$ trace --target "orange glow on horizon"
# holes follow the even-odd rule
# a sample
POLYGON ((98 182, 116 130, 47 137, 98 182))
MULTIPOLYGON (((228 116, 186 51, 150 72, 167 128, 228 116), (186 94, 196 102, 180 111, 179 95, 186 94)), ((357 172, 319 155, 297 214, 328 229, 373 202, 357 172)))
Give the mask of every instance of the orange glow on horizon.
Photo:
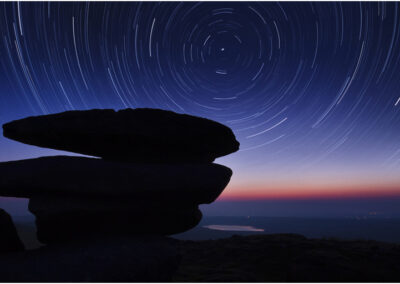
POLYGON ((219 198, 219 200, 253 200, 296 199, 336 199, 386 197, 400 197, 400 184, 384 185, 337 185, 319 186, 315 185, 311 186, 303 185, 293 186, 276 186, 272 187, 264 186, 252 186, 248 187, 240 186, 233 186, 226 188, 219 198))

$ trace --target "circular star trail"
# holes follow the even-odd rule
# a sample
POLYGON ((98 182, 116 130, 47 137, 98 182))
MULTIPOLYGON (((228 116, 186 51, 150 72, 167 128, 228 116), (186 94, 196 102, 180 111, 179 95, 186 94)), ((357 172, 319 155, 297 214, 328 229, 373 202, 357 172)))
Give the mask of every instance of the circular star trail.
POLYGON ((400 169, 400 38, 399 3, 356 3, 218 2, 145 2, 31 3, 1 3, 0 28, 0 68, 3 75, 0 79, 0 118, 2 122, 25 116, 79 109, 99 108, 154 107, 202 116, 219 121, 231 127, 241 143, 241 151, 236 154, 242 164, 258 166, 313 165, 330 158, 333 164, 369 160, 400 169))

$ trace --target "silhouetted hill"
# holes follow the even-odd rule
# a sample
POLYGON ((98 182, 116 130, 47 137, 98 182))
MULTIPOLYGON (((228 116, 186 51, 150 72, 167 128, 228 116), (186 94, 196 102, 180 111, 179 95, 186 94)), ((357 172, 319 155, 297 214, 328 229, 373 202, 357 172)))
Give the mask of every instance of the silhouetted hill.
MULTIPOLYGON (((234 232, 210 230, 199 226, 187 233, 174 236, 193 237, 191 241, 180 239, 179 244, 180 252, 182 256, 179 268, 173 279, 178 282, 217 282, 221 281, 238 282, 281 282, 285 281, 298 282, 304 281, 311 282, 343 281, 350 282, 400 282, 400 244, 395 244, 375 241, 359 240, 344 240, 336 238, 307 238, 297 234, 265 234, 257 232, 235 232, 239 234, 251 234, 253 235, 231 236, 234 232), (203 240, 207 238, 215 240, 203 240)), ((35 236, 35 229, 31 219, 15 217, 16 225, 20 237, 28 249, 36 248, 39 244, 35 236)), ((385 226, 388 230, 387 234, 393 231, 393 227, 385 226)), ((380 229, 369 222, 373 229, 380 229)), ((214 221, 220 218, 205 218, 214 221)), ((337 221, 335 225, 343 224, 337 221)))
POLYGON ((246 231, 212 230, 206 228, 210 225, 221 225, 250 226, 255 228, 264 230, 263 234, 297 234, 302 235, 308 238, 330 238, 332 237, 347 240, 361 239, 395 243, 400 243, 400 218, 375 218, 371 217, 367 218, 311 218, 289 217, 264 217, 260 216, 252 217, 239 216, 235 217, 226 216, 222 217, 214 216, 205 216, 198 226, 186 232, 172 236, 182 240, 205 240, 212 239, 227 238, 233 235, 247 235, 260 234, 260 232, 246 231))
POLYGON ((400 282, 400 245, 382 242, 361 240, 347 241, 335 239, 308 239, 303 236, 294 234, 275 234, 269 235, 235 236, 225 239, 201 241, 182 241, 180 246, 182 257, 180 266, 173 280, 177 282, 400 282))

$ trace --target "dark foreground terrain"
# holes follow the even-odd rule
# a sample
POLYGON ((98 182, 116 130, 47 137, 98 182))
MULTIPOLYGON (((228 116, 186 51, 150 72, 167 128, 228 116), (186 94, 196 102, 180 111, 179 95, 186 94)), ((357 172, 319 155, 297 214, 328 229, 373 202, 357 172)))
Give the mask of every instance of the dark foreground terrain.
MULTIPOLYGON (((326 220, 324 227, 320 221, 316 223, 320 228, 320 233, 316 234, 312 229, 315 222, 297 219, 284 227, 281 219, 276 221, 280 226, 274 225, 274 219, 269 219, 265 222, 241 222, 236 218, 231 220, 215 218, 204 218, 201 225, 208 225, 217 223, 251 225, 269 229, 268 235, 263 232, 241 232, 209 230, 200 226, 183 234, 173 236, 176 240, 174 251, 179 248, 179 262, 177 271, 172 267, 156 266, 146 263, 147 270, 155 277, 159 276, 161 270, 153 267, 163 267, 173 275, 172 281, 177 282, 400 282, 400 242, 398 242, 398 221, 389 220, 385 223, 368 221, 358 222, 326 220), (373 237, 380 232, 382 239, 394 239, 396 243, 368 240, 360 240, 357 234, 351 232, 355 230, 361 235, 373 237), (330 235, 329 227, 341 228, 344 233, 333 238, 323 238, 322 235, 330 235), (272 233, 277 230, 288 231, 289 227, 293 230, 306 234, 307 238, 299 234, 290 234, 272 233), (343 239, 345 231, 349 239, 343 239), (363 227, 368 224, 369 232, 363 227), (299 228, 295 227, 295 222, 299 228)), ((35 228, 31 219, 16 218, 19 234, 27 249, 39 248, 39 244, 35 237, 35 228)), ((131 250, 128 257, 129 263, 146 255, 148 260, 160 258, 160 252, 142 249, 142 255, 131 250), (153 252, 157 257, 150 257, 153 252)), ((123 278, 113 278, 113 282, 125 279, 120 267, 114 272, 123 278)), ((88 262, 95 272, 104 259, 100 263, 88 262)), ((17 275, 21 270, 21 263, 15 266, 17 275)), ((115 263, 127 261, 114 257, 115 263)), ((47 276, 48 266, 44 264, 44 272, 47 276)), ((108 245, 104 249, 113 251, 112 246, 108 245)), ((6 258, 4 263, 10 264, 10 258, 6 258)), ((132 274, 132 266, 125 271, 132 274)), ((0 282, 4 281, 5 277, 0 275, 0 282)), ((97 256, 105 253, 98 251, 97 256)), ((52 256, 52 260, 61 258, 52 256)), ((173 263, 168 259, 167 264, 173 263)), ((121 247, 117 241, 116 246, 121 247)), ((144 281, 144 277, 139 278, 144 281)))
POLYGON ((181 241, 180 247, 182 255, 181 264, 173 279, 176 282, 313 282, 400 282, 400 245, 381 242, 360 240, 348 241, 333 239, 308 239, 300 235, 292 234, 275 234, 269 235, 233 236, 225 239, 201 241, 181 241))

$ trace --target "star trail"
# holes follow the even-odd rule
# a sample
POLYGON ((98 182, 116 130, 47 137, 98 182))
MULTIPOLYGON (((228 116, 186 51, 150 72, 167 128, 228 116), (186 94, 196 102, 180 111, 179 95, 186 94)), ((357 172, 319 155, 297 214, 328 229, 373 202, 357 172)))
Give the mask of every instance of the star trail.
MULTIPOLYGON (((253 190, 254 195, 261 196, 289 188, 288 194, 301 191, 309 185, 323 187, 345 186, 350 193, 353 187, 374 186, 373 193, 388 187, 393 194, 400 194, 400 54, 400 10, 397 2, 109 2, 9 2, 0 4, 0 123, 27 116, 82 109, 99 108, 155 107, 214 119, 231 127, 241 144, 240 152, 220 160, 235 170, 232 182, 224 194, 243 195, 253 190)), ((0 160, 4 161, 47 154, 51 152, 0 138, 0 160)))

